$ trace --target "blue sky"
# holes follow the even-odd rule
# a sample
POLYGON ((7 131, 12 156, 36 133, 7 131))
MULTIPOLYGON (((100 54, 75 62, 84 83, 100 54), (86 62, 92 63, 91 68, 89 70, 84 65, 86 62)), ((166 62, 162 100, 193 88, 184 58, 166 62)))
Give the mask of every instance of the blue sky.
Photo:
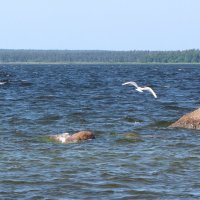
POLYGON ((175 50, 196 49, 200 49, 200 0, 0 0, 0 49, 55 49, 88 50, 175 50))

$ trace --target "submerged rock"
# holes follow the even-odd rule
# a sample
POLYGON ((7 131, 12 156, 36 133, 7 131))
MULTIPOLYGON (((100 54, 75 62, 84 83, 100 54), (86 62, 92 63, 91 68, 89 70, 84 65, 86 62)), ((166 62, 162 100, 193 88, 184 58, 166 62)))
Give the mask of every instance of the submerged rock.
POLYGON ((143 141, 140 135, 140 134, 132 132, 133 133, 126 133, 124 134, 124 138, 126 141, 133 142, 142 142, 143 141))
POLYGON ((132 132, 130 133, 125 133, 124 136, 125 138, 130 139, 136 139, 140 138, 140 135, 137 133, 132 132))
POLYGON ((178 120, 169 126, 169 127, 184 128, 191 129, 200 130, 200 108, 183 116, 178 120))
POLYGON ((81 141, 83 140, 94 139, 95 137, 94 133, 90 131, 82 131, 78 132, 74 134, 70 135, 69 133, 65 133, 54 135, 49 136, 50 139, 57 142, 64 143, 71 143, 81 141))

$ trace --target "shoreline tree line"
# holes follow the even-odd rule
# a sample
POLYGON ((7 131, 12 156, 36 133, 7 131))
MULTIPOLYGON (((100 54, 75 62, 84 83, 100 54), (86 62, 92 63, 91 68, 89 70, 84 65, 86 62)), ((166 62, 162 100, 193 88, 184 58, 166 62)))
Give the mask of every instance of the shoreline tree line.
POLYGON ((13 63, 17 62, 22 63, 78 63, 200 63, 200 50, 195 49, 178 51, 141 51, 137 50, 129 51, 117 51, 95 50, 22 50, 4 49, 0 49, 0 63, 13 63))

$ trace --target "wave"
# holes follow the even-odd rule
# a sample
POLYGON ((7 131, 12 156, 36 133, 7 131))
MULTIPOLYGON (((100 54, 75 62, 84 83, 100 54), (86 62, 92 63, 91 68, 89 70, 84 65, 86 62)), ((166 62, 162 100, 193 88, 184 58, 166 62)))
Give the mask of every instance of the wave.
POLYGON ((41 100, 50 100, 55 98, 57 96, 53 95, 40 95, 42 96, 37 96, 36 99, 41 100))
POLYGON ((0 81, 0 85, 3 85, 7 83, 8 82, 0 81))
POLYGON ((40 124, 47 125, 55 121, 57 121, 63 118, 61 117, 63 116, 57 115, 47 115, 49 116, 45 116, 38 119, 37 122, 40 124))
POLYGON ((131 123, 142 123, 144 121, 133 117, 125 117, 124 120, 131 123))
POLYGON ((174 122, 170 121, 167 121, 159 120, 161 121, 157 121, 147 126, 150 127, 167 127, 174 122))
POLYGON ((25 87, 30 86, 34 83, 29 82, 26 80, 21 80, 20 82, 20 86, 25 87))

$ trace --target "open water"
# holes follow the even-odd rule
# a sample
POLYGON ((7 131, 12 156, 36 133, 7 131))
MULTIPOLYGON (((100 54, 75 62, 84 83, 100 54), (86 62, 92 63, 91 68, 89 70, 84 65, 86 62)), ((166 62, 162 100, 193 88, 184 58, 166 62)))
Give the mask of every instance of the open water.
POLYGON ((0 199, 4 200, 21 199, 31 200, 98 199, 120 200, 137 199, 200 199, 200 131, 168 128, 168 125, 183 115, 198 108, 200 104, 200 65, 40 65, 0 65, 0 199), (65 132, 74 133, 81 130, 91 130, 96 134, 96 139, 72 144, 58 144, 48 140, 48 135, 56 134, 65 132), (122 86, 122 82, 135 81, 140 85, 147 85, 153 88, 158 96, 157 100, 149 92, 139 93, 130 86, 122 86))

